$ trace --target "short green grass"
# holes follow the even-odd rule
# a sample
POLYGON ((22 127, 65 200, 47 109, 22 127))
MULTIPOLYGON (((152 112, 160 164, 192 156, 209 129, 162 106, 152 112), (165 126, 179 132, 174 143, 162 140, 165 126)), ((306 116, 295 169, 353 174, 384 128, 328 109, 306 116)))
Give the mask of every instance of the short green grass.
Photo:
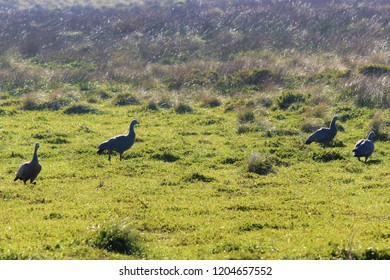
MULTIPOLYGON (((238 134, 240 125, 238 112, 225 110, 225 106, 206 108, 200 104, 191 104, 192 113, 176 113, 175 108, 151 110, 143 104, 116 106, 109 102, 101 102, 93 105, 96 110, 85 114, 66 114, 62 111, 27 111, 18 109, 15 105, 3 106, 4 110, 13 113, 0 116, 1 149, 2 165, 0 187, 0 259, 271 259, 357 259, 370 257, 388 258, 390 254, 389 146, 387 142, 377 142, 375 152, 367 164, 356 161, 351 151, 355 142, 367 134, 366 124, 370 122, 372 111, 367 109, 358 117, 339 121, 338 145, 324 149, 314 143, 309 146, 303 144, 306 134, 299 129, 305 112, 274 110, 267 115, 268 128, 258 124, 262 121, 257 115, 253 125, 259 129, 238 134), (109 162, 106 155, 98 156, 95 147, 101 142, 117 134, 125 133, 132 118, 137 118, 141 124, 136 127, 137 139, 133 147, 124 154, 124 159, 121 163, 117 155, 109 162), (43 167, 35 186, 13 181, 15 171, 22 162, 31 159, 34 142, 40 142, 39 159, 43 167), (247 167, 253 154, 272 165, 272 171, 264 175, 253 172, 247 167), (115 250, 106 239, 113 241, 119 239, 124 244, 135 242, 136 250, 115 250), (338 154, 342 159, 326 161, 318 160, 314 157, 327 152, 338 154), (110 232, 119 236, 107 237, 110 232)), ((346 114, 341 108, 338 113, 342 116, 346 114)))

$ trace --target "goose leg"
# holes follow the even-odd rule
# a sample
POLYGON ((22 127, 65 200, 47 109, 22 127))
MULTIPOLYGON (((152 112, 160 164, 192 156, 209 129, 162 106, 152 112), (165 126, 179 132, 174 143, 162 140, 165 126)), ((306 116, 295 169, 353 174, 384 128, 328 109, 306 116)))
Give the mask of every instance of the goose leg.
POLYGON ((109 150, 109 153, 108 160, 111 161, 111 150, 109 150))

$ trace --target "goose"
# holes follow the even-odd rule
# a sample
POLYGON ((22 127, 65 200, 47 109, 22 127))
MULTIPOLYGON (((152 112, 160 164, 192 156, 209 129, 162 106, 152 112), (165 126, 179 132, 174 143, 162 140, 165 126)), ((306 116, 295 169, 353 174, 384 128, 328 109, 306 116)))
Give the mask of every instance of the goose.
POLYGON ((317 130, 306 139, 305 144, 309 144, 313 142, 316 142, 322 144, 324 148, 331 140, 333 140, 337 133, 337 128, 335 122, 339 119, 338 115, 334 116, 330 124, 329 128, 324 127, 317 130))
POLYGON ((122 160, 123 153, 127 150, 131 148, 135 141, 135 136, 134 125, 139 124, 138 120, 135 119, 130 123, 129 132, 127 135, 119 135, 115 136, 104 142, 98 145, 97 149, 98 149, 97 153, 100 155, 106 150, 108 150, 108 159, 110 162, 111 158, 112 151, 117 151, 120 155, 120 160, 122 160))
POLYGON ((368 156, 369 158, 372 154, 374 150, 374 142, 373 138, 375 137, 375 132, 374 131, 370 132, 367 139, 362 139, 357 142, 354 147, 353 152, 354 157, 357 157, 360 162, 360 157, 365 157, 365 162, 367 162, 368 156))
POLYGON ((21 165, 18 169, 16 173, 16 177, 15 177, 14 181, 21 180, 26 184, 27 181, 30 180, 30 183, 35 185, 37 183, 33 181, 36 179, 42 168, 38 160, 37 151, 41 144, 37 143, 36 142, 32 160, 30 162, 26 162, 21 165))

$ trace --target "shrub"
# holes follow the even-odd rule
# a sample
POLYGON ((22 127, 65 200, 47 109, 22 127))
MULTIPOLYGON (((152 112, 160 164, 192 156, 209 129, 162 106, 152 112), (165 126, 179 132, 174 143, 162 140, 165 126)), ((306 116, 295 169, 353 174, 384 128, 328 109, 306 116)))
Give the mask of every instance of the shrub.
POLYGON ((136 105, 140 104, 140 102, 138 98, 131 93, 118 93, 113 100, 113 104, 118 106, 131 105, 136 105))
POLYGON ((350 248, 334 248, 331 253, 331 256, 338 259, 357 260, 389 260, 390 256, 390 251, 388 248, 384 249, 379 249, 370 247, 362 251, 353 250, 350 248))
POLYGON ((359 67, 358 72, 366 76, 374 76, 389 75, 390 73, 390 66, 379 64, 370 64, 372 65, 367 65, 359 67))
POLYGON ((267 69, 251 69, 247 70, 240 70, 236 72, 232 75, 232 85, 235 86, 239 86, 250 85, 259 86, 264 83, 271 79, 273 75, 271 70, 267 69))
POLYGON ((104 228, 99 231, 95 237, 87 241, 92 246, 112 252, 129 255, 141 255, 143 251, 140 244, 140 239, 137 233, 128 226, 113 225, 104 228))
POLYGON ((288 90, 289 91, 285 91, 280 95, 279 95, 276 101, 279 108, 283 110, 284 110, 290 107, 292 104, 297 103, 301 103, 305 101, 303 94, 294 91, 288 90))
POLYGON ((304 120, 300 125, 300 127, 301 131, 307 133, 311 133, 318 129, 318 128, 322 127, 322 121, 321 121, 317 119, 307 119, 309 120, 304 120))
POLYGON ((78 93, 71 91, 67 91, 67 90, 63 88, 58 88, 60 89, 55 89, 46 94, 44 99, 42 102, 41 107, 46 109, 53 110, 58 110, 64 107, 71 105, 75 100, 79 99, 78 93))
POLYGON ((162 97, 157 103, 158 106, 165 109, 169 109, 173 107, 172 101, 167 97, 162 97))
POLYGON ((259 175, 266 175, 272 172, 273 172, 273 168, 271 160, 268 157, 260 155, 259 154, 254 152, 248 157, 247 164, 247 171, 250 172, 255 173, 259 175))
POLYGON ((344 89, 343 94, 344 99, 349 99, 353 98, 354 102, 357 107, 378 108, 390 108, 390 98, 389 94, 390 90, 390 76, 383 76, 381 77, 360 77, 355 79, 344 89))
POLYGON ((213 84, 217 81, 218 81, 219 77, 218 73, 213 71, 205 71, 203 72, 196 72, 194 73, 189 77, 185 80, 183 85, 188 86, 202 86, 202 87, 213 84))
POLYGON ((253 111, 249 110, 245 110, 247 111, 242 112, 238 115, 238 119, 240 123, 244 123, 253 122, 255 120, 255 116, 253 111))
POLYGON ((73 104, 64 110, 63 113, 68 114, 86 114, 90 113, 95 114, 99 113, 99 110, 88 105, 84 104, 73 104))
POLYGON ((341 160, 345 158, 338 152, 336 151, 321 151, 319 152, 315 152, 312 157, 313 160, 323 162, 327 162, 335 160, 341 160))
POLYGON ((37 100, 36 96, 35 96, 32 94, 26 94, 28 95, 24 95, 21 99, 22 99, 22 109, 27 110, 39 110, 40 108, 40 106, 37 100))
POLYGON ((38 53, 40 48, 36 41, 32 39, 28 40, 27 40, 21 43, 19 47, 19 51, 22 56, 26 58, 28 58, 36 56, 38 53))
POLYGON ((101 89, 95 89, 91 90, 91 93, 101 99, 106 100, 111 98, 112 96, 112 94, 105 90, 101 89))
POLYGON ((181 158, 177 156, 170 152, 164 151, 164 152, 160 154, 156 154, 151 157, 153 158, 161 161, 168 162, 174 162, 180 159, 181 158))
POLYGON ((193 108, 189 105, 185 103, 180 102, 180 103, 175 106, 175 112, 179 114, 191 113, 193 112, 193 108))
POLYGON ((202 97, 201 103, 202 101, 202 107, 207 108, 213 108, 217 107, 221 105, 221 102, 215 97, 202 97))
POLYGON ((214 178, 205 176, 205 175, 196 172, 184 178, 184 181, 193 183, 196 182, 200 181, 201 182, 210 182, 214 181, 214 178))
POLYGON ((375 138, 376 140, 385 141, 389 140, 389 138, 388 129, 385 129, 389 126, 386 124, 390 123, 390 121, 384 112, 385 111, 378 111, 372 118, 369 127, 369 131, 374 131, 376 135, 375 138))
POLYGON ((158 111, 158 107, 157 103, 153 101, 149 101, 146 106, 146 109, 154 111, 158 111))
POLYGON ((242 124, 238 126, 237 130, 237 134, 254 133, 258 132, 262 129, 257 125, 253 124, 247 125, 249 124, 242 124))

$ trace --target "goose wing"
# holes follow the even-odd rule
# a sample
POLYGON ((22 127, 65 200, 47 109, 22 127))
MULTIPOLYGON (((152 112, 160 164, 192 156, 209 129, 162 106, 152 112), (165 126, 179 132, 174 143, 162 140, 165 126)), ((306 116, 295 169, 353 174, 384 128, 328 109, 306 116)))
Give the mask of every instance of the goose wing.
POLYGON ((367 139, 363 139, 365 140, 360 140, 355 146, 354 152, 355 156, 369 156, 372 154, 374 150, 374 146, 373 142, 367 139))
POLYGON ((315 142, 320 142, 318 143, 326 142, 329 137, 330 131, 330 129, 328 128, 321 128, 317 130, 307 138, 306 142, 308 143, 315 142))
POLYGON ((28 176, 28 172, 30 164, 29 162, 25 162, 27 163, 23 163, 18 169, 16 173, 16 178, 20 178, 18 179, 24 178, 27 174, 28 176))
POLYGON ((356 143, 354 148, 353 151, 354 151, 358 150, 360 146, 362 146, 366 139, 361 139, 363 140, 360 140, 356 143))
POLYGON ((120 135, 113 137, 106 141, 99 144, 98 149, 101 150, 110 150, 119 151, 119 152, 123 150, 128 146, 130 147, 128 144, 129 141, 127 136, 125 135, 120 135))

